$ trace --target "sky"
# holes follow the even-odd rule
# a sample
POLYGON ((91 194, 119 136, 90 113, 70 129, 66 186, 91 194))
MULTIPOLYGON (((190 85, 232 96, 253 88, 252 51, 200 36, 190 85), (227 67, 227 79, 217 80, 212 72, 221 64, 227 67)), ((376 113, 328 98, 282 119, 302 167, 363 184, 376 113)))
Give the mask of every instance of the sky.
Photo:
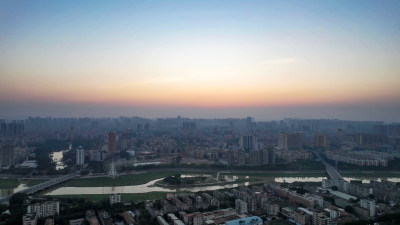
POLYGON ((281 119, 285 117, 346 119, 353 120, 380 120, 400 123, 400 1, 258 1, 250 0, 154 1, 132 0, 110 1, 18 1, 6 0, 0 2, 0 118, 24 118, 30 116, 74 117, 79 116, 99 117, 110 116, 141 116, 149 118, 178 116, 201 118, 216 118, 253 116, 257 120, 281 119))

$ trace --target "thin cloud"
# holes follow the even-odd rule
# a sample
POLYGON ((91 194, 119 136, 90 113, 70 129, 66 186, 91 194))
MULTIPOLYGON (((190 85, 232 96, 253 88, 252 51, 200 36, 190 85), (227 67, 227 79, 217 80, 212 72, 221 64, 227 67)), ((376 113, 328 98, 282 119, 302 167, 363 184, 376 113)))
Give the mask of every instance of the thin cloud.
POLYGON ((166 77, 164 78, 156 78, 152 79, 144 80, 138 83, 139 84, 149 84, 164 83, 168 83, 181 82, 185 80, 181 77, 166 77))
POLYGON ((266 61, 261 64, 279 65, 284 65, 297 63, 301 61, 301 59, 292 57, 290 58, 280 58, 266 61))

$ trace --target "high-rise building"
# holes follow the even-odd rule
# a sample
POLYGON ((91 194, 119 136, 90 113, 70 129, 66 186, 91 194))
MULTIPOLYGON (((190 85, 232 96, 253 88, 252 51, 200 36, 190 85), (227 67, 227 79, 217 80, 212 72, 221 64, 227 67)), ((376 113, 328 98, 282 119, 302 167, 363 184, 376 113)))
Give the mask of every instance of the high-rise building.
POLYGON ((247 150, 258 150, 258 146, 257 137, 256 137, 252 135, 243 135, 245 136, 241 136, 239 142, 241 148, 247 150))
POLYGON ((280 133, 278 136, 278 148, 283 150, 287 150, 288 148, 287 144, 288 134, 286 133, 280 133))
POLYGON ((85 157, 84 150, 82 146, 79 146, 76 152, 76 164, 79 165, 84 165, 85 157))
POLYGON ((150 127, 149 123, 146 123, 144 127, 144 134, 145 136, 149 136, 150 134, 150 127))
POLYGON ((326 136, 322 134, 317 134, 316 136, 315 134, 314 141, 314 147, 321 148, 325 148, 326 146, 326 136))
POLYGON ((116 153, 116 134, 113 132, 109 132, 108 137, 108 152, 111 153, 116 153))
POLYGON ((13 144, 6 144, 1 147, 1 165, 4 166, 13 166, 14 164, 14 148, 13 144))
POLYGON ((137 136, 140 137, 142 136, 142 124, 137 124, 137 136))
POLYGON ((239 151, 235 150, 229 150, 228 152, 228 156, 227 160, 229 164, 229 165, 233 165, 238 164, 239 158, 238 160, 239 155, 239 151))
POLYGON ((262 164, 263 165, 265 165, 270 164, 269 155, 269 154, 268 150, 262 150, 261 154, 262 164))
POLYGON ((28 206, 27 211, 29 213, 36 213, 39 218, 42 218, 55 215, 55 214, 59 214, 59 201, 48 201, 50 202, 39 203, 33 204, 28 206))
POLYGON ((239 150, 238 157, 238 164, 241 165, 245 165, 246 161, 246 154, 244 150, 239 150))
POLYGON ((275 156, 274 151, 275 150, 271 149, 269 150, 268 151, 268 164, 275 164, 275 156))
POLYGON ((289 134, 288 137, 288 149, 291 150, 299 150, 303 149, 303 137, 301 133, 295 133, 293 134, 289 134))
POLYGON ((22 136, 24 132, 24 125, 20 122, 13 121, 13 122, 8 124, 7 127, 7 135, 12 136, 22 136))
POLYGON ((247 128, 252 128, 253 126, 253 118, 251 117, 247 117, 246 120, 246 124, 247 128))
POLYGON ((183 122, 183 132, 188 133, 194 132, 196 128, 197 127, 196 122, 183 122))
POLYGON ((278 137, 278 147, 279 149, 288 150, 301 150, 303 147, 303 138, 301 133, 295 133, 291 134, 285 133, 280 133, 278 137))
POLYGON ((251 166, 258 166, 262 164, 261 151, 257 150, 251 150, 249 154, 250 161, 249 164, 251 166))

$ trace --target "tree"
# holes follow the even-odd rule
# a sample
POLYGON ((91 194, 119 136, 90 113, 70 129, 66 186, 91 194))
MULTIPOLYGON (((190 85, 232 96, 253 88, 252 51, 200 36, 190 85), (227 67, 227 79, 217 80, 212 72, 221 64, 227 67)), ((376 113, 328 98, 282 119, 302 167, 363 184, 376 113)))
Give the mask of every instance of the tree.
POLYGON ((354 213, 354 208, 351 206, 346 206, 345 209, 346 212, 350 213, 354 213))
POLYGON ((358 200, 353 198, 350 198, 349 201, 350 203, 354 203, 358 202, 358 200))
POLYGON ((335 191, 338 191, 338 187, 336 186, 332 186, 331 189, 335 191))
POLYGON ((10 198, 9 203, 10 201, 10 205, 21 205, 25 203, 25 199, 26 200, 28 199, 28 195, 25 193, 15 193, 17 194, 13 194, 10 198))
POLYGON ((374 195, 373 194, 369 194, 368 197, 368 198, 373 199, 374 199, 374 195))
POLYGON ((3 204, 0 204, 0 214, 8 209, 7 205, 3 204))

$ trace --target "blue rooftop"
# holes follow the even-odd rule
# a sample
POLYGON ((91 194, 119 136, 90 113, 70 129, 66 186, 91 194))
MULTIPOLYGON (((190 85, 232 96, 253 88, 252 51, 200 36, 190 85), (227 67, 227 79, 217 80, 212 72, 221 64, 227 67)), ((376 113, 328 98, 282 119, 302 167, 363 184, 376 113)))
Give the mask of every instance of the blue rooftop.
POLYGON ((229 221, 225 222, 225 225, 262 225, 263 223, 262 219, 260 217, 256 216, 251 216, 253 217, 249 217, 236 220, 229 221), (242 221, 245 223, 240 223, 240 221, 242 221))

